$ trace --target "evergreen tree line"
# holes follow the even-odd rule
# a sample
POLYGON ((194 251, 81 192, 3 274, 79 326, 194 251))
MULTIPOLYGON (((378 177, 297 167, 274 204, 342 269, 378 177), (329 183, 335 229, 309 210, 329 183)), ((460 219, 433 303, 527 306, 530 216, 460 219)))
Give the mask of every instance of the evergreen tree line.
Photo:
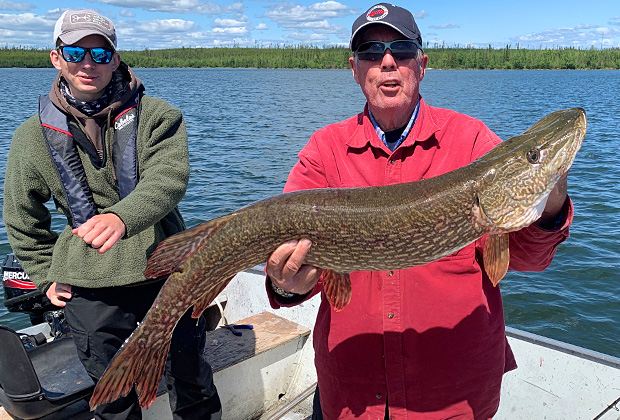
MULTIPOLYGON (((349 69, 348 59, 351 55, 350 51, 343 47, 290 46, 284 47, 254 48, 238 47, 216 48, 184 48, 153 50, 149 49, 138 51, 128 50, 120 51, 121 57, 129 66, 139 68, 173 67, 178 68, 281 68, 304 69, 349 69)), ((530 49, 512 48, 508 45, 504 48, 458 48, 428 47, 424 50, 429 57, 428 67, 443 69, 620 69, 620 48, 602 49, 585 49, 560 47, 548 49, 530 49)), ((49 50, 14 47, 0 48, 0 67, 37 68, 50 67, 49 50)))

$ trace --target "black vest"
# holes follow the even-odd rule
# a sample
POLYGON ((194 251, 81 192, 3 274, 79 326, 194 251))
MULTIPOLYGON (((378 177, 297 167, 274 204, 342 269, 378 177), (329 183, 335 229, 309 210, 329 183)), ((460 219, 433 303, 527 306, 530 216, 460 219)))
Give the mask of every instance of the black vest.
MULTIPOLYGON (((44 137, 61 182, 65 198, 69 207, 68 224, 74 228, 79 226, 98 213, 86 177, 84 168, 77 149, 77 143, 81 143, 70 131, 67 115, 60 111, 51 101, 48 95, 39 97, 39 116, 44 137)), ((112 144, 112 156, 119 196, 121 200, 134 190, 138 180, 137 137, 140 91, 120 109, 115 113, 114 118, 115 137, 112 144)), ((84 137, 83 141, 89 144, 80 144, 86 148, 93 148, 89 141, 84 137)))

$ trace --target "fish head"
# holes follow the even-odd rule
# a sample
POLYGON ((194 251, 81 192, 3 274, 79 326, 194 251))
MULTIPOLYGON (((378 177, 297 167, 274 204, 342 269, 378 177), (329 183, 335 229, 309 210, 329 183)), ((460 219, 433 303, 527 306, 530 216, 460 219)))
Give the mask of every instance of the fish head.
POLYGON ((515 231, 530 225, 540 217, 545 207, 549 195, 562 175, 568 172, 583 142, 587 124, 585 111, 579 107, 554 112, 545 116, 524 132, 503 142, 488 153, 490 164, 481 178, 478 200, 479 209, 484 216, 485 222, 492 232, 506 232, 515 231))

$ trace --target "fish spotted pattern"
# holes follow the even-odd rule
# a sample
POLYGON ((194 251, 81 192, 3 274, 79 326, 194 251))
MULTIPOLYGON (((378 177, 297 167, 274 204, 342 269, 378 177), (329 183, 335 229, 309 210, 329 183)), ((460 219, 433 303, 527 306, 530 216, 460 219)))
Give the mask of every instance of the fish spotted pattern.
POLYGON ((128 394, 135 385, 141 405, 148 407, 155 399, 174 327, 185 311, 193 305, 193 316, 197 318, 238 272, 263 263, 280 244, 291 239, 309 238, 313 244, 304 263, 327 269, 323 276, 324 292, 335 310, 342 310, 350 300, 352 286, 347 276, 351 271, 394 270, 425 264, 455 252, 488 233, 484 251, 485 270, 495 285, 505 275, 509 259, 507 233, 527 226, 540 217, 548 197, 559 178, 570 168, 585 135, 586 119, 584 109, 574 108, 550 113, 524 132, 502 143, 469 165, 441 176, 416 182, 377 187, 306 190, 282 194, 253 204, 222 217, 196 226, 163 241, 149 260, 145 273, 147 277, 169 276, 144 320, 118 352, 97 384, 90 402, 91 408, 128 394))

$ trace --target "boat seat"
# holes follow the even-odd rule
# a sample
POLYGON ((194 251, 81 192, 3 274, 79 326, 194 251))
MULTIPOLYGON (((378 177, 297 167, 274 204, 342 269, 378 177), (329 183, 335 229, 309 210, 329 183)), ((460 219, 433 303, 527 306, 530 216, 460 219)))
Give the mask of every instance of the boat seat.
POLYGON ((0 403, 9 414, 16 418, 27 420, 37 419, 60 410, 65 407, 80 400, 90 397, 94 388, 94 383, 79 360, 72 337, 64 337, 26 350, 18 333, 8 327, 0 325, 0 403))
MULTIPOLYGON (((210 364, 213 370, 214 382, 218 389, 224 415, 228 419, 241 419, 258 418, 258 414, 270 409, 288 392, 298 367, 304 346, 310 334, 310 329, 270 312, 262 312, 232 323, 231 325, 252 325, 253 329, 239 329, 240 335, 235 335, 229 328, 221 327, 207 333, 203 359, 210 364)), ((161 420, 154 414, 163 412, 169 404, 168 394, 161 392, 149 410, 143 411, 143 419, 148 420, 161 420)))

